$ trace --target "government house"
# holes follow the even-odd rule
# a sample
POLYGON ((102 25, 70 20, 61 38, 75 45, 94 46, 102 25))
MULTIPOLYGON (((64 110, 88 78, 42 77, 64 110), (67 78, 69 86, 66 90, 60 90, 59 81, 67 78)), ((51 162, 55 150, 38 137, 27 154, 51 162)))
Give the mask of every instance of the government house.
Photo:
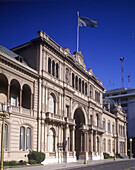
MULTIPOLYGON (((39 30, 37 38, 33 39, 26 43, 9 50, 1 45, 0 48, 0 103, 9 103, 12 107, 12 114, 9 119, 6 119, 5 129, 4 152, 4 160, 17 160, 28 160, 27 156, 30 150, 40 151, 45 153, 46 157, 43 163, 74 162, 78 159, 84 159, 84 146, 85 142, 84 133, 82 130, 83 127, 87 127, 86 148, 87 160, 95 160, 104 159, 103 153, 109 153, 112 157, 114 154, 114 150, 122 155, 127 155, 126 115, 123 111, 120 105, 118 105, 111 99, 103 99, 103 94, 104 88, 101 81, 94 75, 92 69, 86 69, 83 56, 81 52, 74 52, 72 55, 68 48, 62 48, 44 32, 40 31, 39 30)), ((0 121, 0 127, 2 127, 2 121, 0 121)), ((2 128, 0 128, 0 133, 2 132, 2 128)))

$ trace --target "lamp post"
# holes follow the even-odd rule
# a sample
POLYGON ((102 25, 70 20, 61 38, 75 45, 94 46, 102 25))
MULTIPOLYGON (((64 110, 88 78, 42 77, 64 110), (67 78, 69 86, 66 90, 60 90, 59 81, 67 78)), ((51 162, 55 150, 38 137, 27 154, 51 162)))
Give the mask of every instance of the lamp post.
POLYGON ((132 159, 132 138, 130 138, 130 159, 132 159))
POLYGON ((114 140, 114 160, 116 160, 116 138, 117 136, 114 132, 113 136, 114 140))
POLYGON ((5 123, 5 119, 9 119, 11 114, 12 114, 12 107, 7 105, 4 103, 0 103, 0 117, 2 120, 2 133, 1 148, 1 161, 0 170, 3 170, 3 166, 4 154, 4 137, 5 123))
POLYGON ((87 164, 87 157, 86 153, 87 147, 86 148, 87 143, 86 136, 87 136, 88 126, 84 125, 83 125, 81 129, 84 133, 85 141, 85 155, 84 164, 87 164))

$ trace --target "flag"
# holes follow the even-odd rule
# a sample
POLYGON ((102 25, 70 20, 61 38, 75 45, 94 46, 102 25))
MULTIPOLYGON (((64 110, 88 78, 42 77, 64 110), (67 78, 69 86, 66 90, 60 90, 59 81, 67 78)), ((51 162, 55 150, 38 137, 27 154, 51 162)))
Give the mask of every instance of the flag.
POLYGON ((87 27, 87 26, 92 28, 96 26, 97 26, 97 21, 95 21, 91 19, 86 17, 82 17, 78 16, 78 26, 82 26, 87 27))

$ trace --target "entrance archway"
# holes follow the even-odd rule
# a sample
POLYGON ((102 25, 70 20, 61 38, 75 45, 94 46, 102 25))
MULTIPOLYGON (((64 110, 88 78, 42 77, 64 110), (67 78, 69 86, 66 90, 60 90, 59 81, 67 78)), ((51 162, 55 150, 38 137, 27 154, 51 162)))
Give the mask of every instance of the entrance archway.
POLYGON ((85 118, 83 112, 80 108, 78 108, 75 110, 74 117, 76 125, 75 132, 75 148, 77 159, 79 159, 79 155, 80 151, 84 150, 82 149, 82 145, 83 147, 84 145, 82 142, 84 141, 84 137, 80 129, 81 128, 84 123, 85 125, 85 118))

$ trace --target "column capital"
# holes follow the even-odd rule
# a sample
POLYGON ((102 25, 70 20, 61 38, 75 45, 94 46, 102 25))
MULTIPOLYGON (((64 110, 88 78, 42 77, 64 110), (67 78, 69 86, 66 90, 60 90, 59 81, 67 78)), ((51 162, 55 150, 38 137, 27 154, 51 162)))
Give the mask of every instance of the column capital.
POLYGON ((91 130, 90 133, 93 134, 93 130, 91 130))
POLYGON ((75 125, 73 125, 73 130, 75 130, 75 125))
POLYGON ((69 125, 67 124, 66 123, 65 128, 69 128, 69 125))

